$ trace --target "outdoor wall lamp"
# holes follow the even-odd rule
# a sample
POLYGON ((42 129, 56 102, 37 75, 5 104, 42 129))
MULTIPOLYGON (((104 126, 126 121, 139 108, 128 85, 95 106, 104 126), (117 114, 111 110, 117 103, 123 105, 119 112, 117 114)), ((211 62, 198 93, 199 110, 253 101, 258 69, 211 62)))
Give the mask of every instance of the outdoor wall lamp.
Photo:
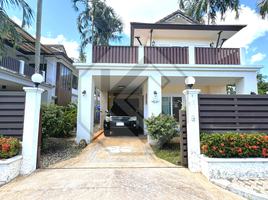
POLYGON ((38 74, 36 73, 32 75, 31 79, 35 85, 36 88, 38 88, 38 85, 44 81, 42 80, 44 80, 42 75, 40 74, 38 74))
POLYGON ((154 98, 153 98, 150 100, 154 103, 158 103, 159 101, 158 96, 157 98, 157 93, 158 92, 154 91, 154 98))
POLYGON ((155 90, 154 93, 155 97, 157 97, 157 92, 155 90))
POLYGON ((214 42, 212 42, 211 44, 210 42, 210 47, 213 48, 214 46, 214 42))
POLYGON ((82 95, 83 93, 83 97, 86 93, 86 90, 83 90, 82 95))
POLYGON ((155 46, 155 41, 153 41, 152 44, 152 46, 155 46))
POLYGON ((188 89, 192 89, 192 88, 195 83, 195 78, 191 76, 187 77, 185 80, 185 84, 190 88, 188 89))

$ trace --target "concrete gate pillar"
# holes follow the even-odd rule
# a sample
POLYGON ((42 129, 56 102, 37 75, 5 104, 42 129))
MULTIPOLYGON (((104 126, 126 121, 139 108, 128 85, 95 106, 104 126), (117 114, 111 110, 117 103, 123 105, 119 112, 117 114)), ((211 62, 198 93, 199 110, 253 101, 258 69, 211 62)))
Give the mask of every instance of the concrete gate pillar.
POLYGON ((187 125, 187 142, 188 162, 188 167, 190 171, 195 173, 201 171, 200 168, 199 155, 200 157, 200 138, 199 117, 199 110, 198 99, 198 95, 200 91, 199 89, 187 89, 183 91, 183 92, 186 98, 186 105, 187 125))
POLYGON ((104 120, 107 114, 107 113, 104 112, 107 110, 108 110, 108 92, 106 91, 101 91, 100 100, 100 111, 101 109, 100 117, 100 125, 102 130, 104 128, 103 125, 104 120))

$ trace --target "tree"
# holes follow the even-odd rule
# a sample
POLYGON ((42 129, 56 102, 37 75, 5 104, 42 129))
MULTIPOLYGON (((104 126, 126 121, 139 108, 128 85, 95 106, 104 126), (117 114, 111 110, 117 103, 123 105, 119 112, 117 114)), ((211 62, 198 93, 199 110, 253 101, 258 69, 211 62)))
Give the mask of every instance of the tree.
POLYGON ((41 37, 41 27, 42 11, 42 4, 43 0, 38 0, 37 5, 37 12, 36 29, 36 35, 35 52, 35 73, 40 73, 40 51, 41 45, 40 41, 41 37))
POLYGON ((202 23, 205 23, 204 19, 204 15, 207 14, 207 24, 210 25, 210 23, 215 24, 217 17, 217 12, 220 12, 221 16, 221 20, 225 20, 225 14, 229 9, 236 12, 236 19, 238 19, 239 18, 240 2, 239 0, 220 0, 222 1, 216 0, 179 0, 179 5, 180 9, 184 10, 186 14, 192 17, 196 20, 202 23))
POLYGON ((266 94, 266 93, 268 90, 268 83, 267 81, 268 77, 266 75, 258 74, 257 73, 257 78, 258 90, 258 94, 266 94))
POLYGON ((26 26, 30 26, 32 22, 33 18, 33 11, 29 6, 24 0, 1 0, 0 3, 0 59, 1 61, 2 57, 6 55, 6 51, 5 46, 6 41, 5 38, 9 35, 13 38, 9 42, 13 44, 13 49, 15 50, 18 45, 21 43, 20 34, 17 30, 16 27, 10 20, 5 10, 10 8, 10 7, 15 9, 16 8, 22 9, 23 13, 22 19, 22 23, 21 27, 23 28, 26 26))
POLYGON ((262 16, 263 19, 265 19, 265 18, 268 14, 268 0, 258 0, 257 5, 257 9, 256 9, 258 13, 262 16))
POLYGON ((91 43, 94 45, 103 45, 108 46, 110 41, 121 41, 122 36, 118 35, 123 32, 123 23, 117 15, 112 7, 106 5, 105 1, 97 0, 72 0, 74 9, 79 12, 77 5, 80 2, 84 6, 84 10, 78 15, 77 21, 77 25, 79 32, 81 35, 80 58, 83 60, 84 56, 84 49, 87 44, 91 43))

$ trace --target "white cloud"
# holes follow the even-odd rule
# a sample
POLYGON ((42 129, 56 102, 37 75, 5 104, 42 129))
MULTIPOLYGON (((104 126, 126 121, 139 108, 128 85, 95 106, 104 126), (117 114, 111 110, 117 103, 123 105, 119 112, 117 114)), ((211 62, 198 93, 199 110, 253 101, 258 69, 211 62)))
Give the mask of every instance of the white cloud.
POLYGON ((250 61, 251 64, 255 63, 254 62, 263 60, 266 56, 266 54, 263 54, 259 53, 257 54, 252 56, 251 60, 250 61))
MULTIPOLYGON (((22 25, 22 21, 15 16, 13 14, 13 17, 11 18, 14 22, 20 26, 22 25)), ((25 28, 28 30, 32 30, 32 27, 31 26, 27 26, 26 24, 25 28)))
POLYGON ((49 38, 41 37, 41 43, 44 44, 60 44, 64 45, 65 50, 67 51, 67 55, 70 57, 79 58, 79 54, 78 50, 79 48, 79 44, 75 41, 67 41, 67 39, 62 35, 58 35, 57 38, 49 38))
POLYGON ((254 52, 259 48, 255 47, 251 50, 254 52))
POLYGON ((251 10, 249 6, 242 5, 241 8, 242 9, 238 20, 235 20, 235 12, 227 11, 225 21, 220 21, 220 17, 218 14, 217 24, 220 25, 247 25, 247 26, 227 41, 225 42, 223 46, 226 47, 242 47, 247 46, 253 42, 255 40, 260 37, 265 36, 265 35, 268 31, 268 21, 267 19, 263 20, 255 11, 256 10, 251 10))

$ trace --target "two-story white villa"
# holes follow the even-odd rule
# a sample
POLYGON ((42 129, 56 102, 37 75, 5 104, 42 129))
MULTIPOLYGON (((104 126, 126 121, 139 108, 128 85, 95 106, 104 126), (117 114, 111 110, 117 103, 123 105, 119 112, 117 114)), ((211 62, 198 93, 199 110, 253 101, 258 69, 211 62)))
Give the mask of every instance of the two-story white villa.
MULTIPOLYGON (((140 125, 143 129, 142 119, 159 113, 172 114, 178 119, 178 111, 181 107, 181 103, 185 101, 182 91, 186 89, 185 81, 186 77, 191 76, 195 77, 196 81, 194 88, 201 89, 201 93, 206 94, 226 94, 226 85, 235 84, 237 94, 249 94, 253 92, 257 93, 257 89, 256 72, 260 70, 263 66, 254 66, 246 64, 246 55, 245 48, 241 47, 233 48, 222 48, 222 44, 246 26, 242 25, 204 25, 200 24, 180 11, 176 11, 163 19, 155 23, 131 23, 131 46, 88 46, 87 63, 73 63, 79 71, 79 88, 77 136, 77 142, 84 138, 88 143, 93 135, 94 90, 97 86, 101 91, 101 123, 105 117, 105 111, 111 107, 116 99, 123 99, 127 102, 134 102, 129 100, 135 99, 135 105, 141 111, 139 117, 140 125)), ((147 134, 142 129, 141 134, 147 134)))
MULTIPOLYGON (((73 65, 73 60, 68 57, 63 45, 41 45, 40 70, 44 78, 44 82, 39 87, 46 91, 42 94, 42 102, 46 102, 49 103, 53 101, 59 105, 66 105, 66 101, 75 101, 78 97, 78 72, 73 65)), ((0 62, 0 91, 22 91, 24 87, 33 87, 34 85, 30 78, 35 72, 35 38, 10 19, 10 22, 14 24, 21 35, 22 44, 14 51, 13 49, 12 38, 9 36, 5 39, 7 54, 0 62)))

